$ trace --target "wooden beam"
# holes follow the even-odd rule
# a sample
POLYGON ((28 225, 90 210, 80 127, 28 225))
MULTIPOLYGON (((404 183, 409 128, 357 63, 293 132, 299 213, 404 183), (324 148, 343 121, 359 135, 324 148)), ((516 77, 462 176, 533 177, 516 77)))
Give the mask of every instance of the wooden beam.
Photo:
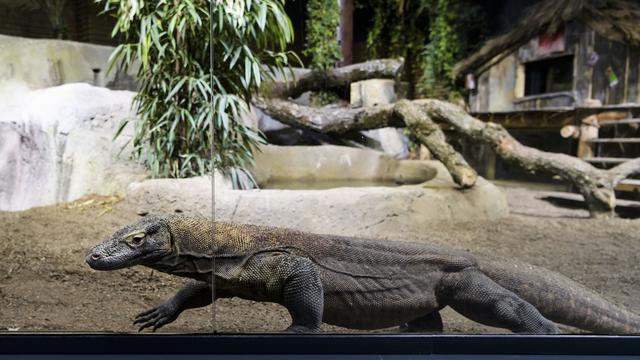
POLYGON ((599 125, 602 127, 603 126, 608 126, 621 125, 626 124, 624 125, 635 124, 640 124, 640 118, 631 118, 627 119, 617 120, 603 121, 599 121, 599 125))
POLYGON ((640 143, 640 138, 594 138, 594 139, 587 140, 592 143, 640 143))
POLYGON ((571 109, 563 109, 555 111, 549 111, 545 110, 503 112, 489 113, 489 112, 475 113, 471 114, 475 117, 485 122, 491 122, 499 124, 508 129, 559 129, 566 125, 571 125, 575 124, 574 113, 571 109))
POLYGON ((354 4, 354 0, 341 0, 340 32, 342 57, 341 66, 350 65, 353 61, 353 24, 354 4))

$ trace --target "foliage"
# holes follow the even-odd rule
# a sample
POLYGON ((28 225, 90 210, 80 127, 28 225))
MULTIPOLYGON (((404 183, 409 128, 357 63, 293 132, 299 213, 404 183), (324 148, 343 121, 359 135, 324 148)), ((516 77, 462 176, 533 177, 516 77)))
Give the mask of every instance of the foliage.
POLYGON ((445 98, 449 100, 459 98, 460 94, 455 88, 455 79, 452 73, 454 66, 463 56, 468 54, 476 48, 486 36, 486 27, 482 19, 486 19, 483 9, 477 5, 473 5, 457 0, 437 0, 436 10, 429 34, 429 42, 424 46, 420 63, 421 75, 417 85, 418 93, 432 97, 445 98))
POLYGON ((313 69, 327 69, 333 67, 341 57, 341 50, 336 36, 340 18, 340 9, 337 0, 309 0, 307 6, 308 16, 306 34, 304 55, 310 57, 310 62, 309 67, 313 69))
POLYGON ((486 34, 486 25, 482 7, 469 0, 417 0, 413 1, 395 0, 391 3, 387 0, 369 0, 363 5, 373 11, 372 25, 368 34, 367 43, 370 58, 389 57, 405 57, 405 70, 402 78, 412 85, 410 96, 439 95, 450 90, 453 84, 451 70, 456 62, 479 44, 486 34))
POLYGON ((310 97, 310 103, 312 106, 319 107, 331 104, 336 102, 340 99, 335 93, 328 91, 319 91, 317 92, 313 92, 310 97))
MULTIPOLYGON (((428 33, 429 15, 429 8, 433 0, 419 0, 413 1, 395 0, 391 1, 385 0, 370 0, 362 5, 373 10, 372 25, 367 37, 367 46, 370 58, 403 57, 405 60, 403 80, 415 85, 415 79, 419 77, 419 66, 417 65, 420 60, 421 49, 428 39, 428 33)), ((414 91, 410 87, 410 96, 414 91)))
POLYGON ((460 3, 454 0, 437 0, 436 12, 429 30, 429 41, 423 49, 421 56, 423 60, 420 64, 422 74, 418 82, 417 87, 418 93, 425 94, 429 93, 433 97, 443 97, 448 91, 453 84, 452 69, 459 57, 460 47, 455 27, 458 20, 458 16, 460 3))
MULTIPOLYGON (((135 98, 135 105, 139 117, 133 141, 136 156, 142 159, 155 176, 184 177, 209 173, 213 165, 227 173, 251 165, 254 147, 264 139, 256 130, 241 121, 241 115, 252 95, 271 72, 280 71, 287 65, 288 55, 284 50, 293 37, 292 26, 283 9, 283 0, 95 0, 105 4, 106 11, 115 13, 117 20, 112 35, 121 37, 122 41, 113 54, 111 64, 121 63, 127 66, 138 66, 137 78, 140 89, 135 98), (211 158, 211 138, 215 150, 211 158), (210 5, 214 17, 208 18, 210 5)), ((124 128, 124 122, 118 132, 124 128)))

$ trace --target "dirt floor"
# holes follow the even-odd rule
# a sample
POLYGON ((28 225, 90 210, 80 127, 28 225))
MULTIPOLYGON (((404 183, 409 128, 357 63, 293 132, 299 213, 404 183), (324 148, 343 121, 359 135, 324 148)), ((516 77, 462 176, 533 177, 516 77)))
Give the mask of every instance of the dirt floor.
MULTIPOLYGON (((111 272, 92 271, 83 261, 87 249, 108 236, 123 224, 136 221, 139 216, 123 202, 114 198, 90 197, 73 203, 37 208, 22 212, 0 212, 0 331, 54 331, 133 332, 137 330, 131 323, 135 314, 157 304, 177 290, 184 281, 141 267, 111 272)), ((482 254, 502 256, 552 269, 588 286, 614 302, 640 314, 640 269, 638 250, 640 246, 640 220, 587 220, 585 211, 560 209, 536 199, 537 191, 505 188, 512 210, 510 217, 496 221, 434 224, 429 234, 402 234, 403 239, 437 243, 482 254)), ((214 325, 213 319, 215 310, 215 328, 222 332, 255 332, 278 331, 288 326, 289 318, 283 308, 273 304, 265 304, 235 299, 218 301, 215 307, 187 311, 175 322, 159 330, 163 332, 211 332, 214 325)), ((506 332, 468 321, 446 308, 443 314, 446 332, 506 332)), ((349 331, 345 329, 326 326, 325 331, 349 331)))

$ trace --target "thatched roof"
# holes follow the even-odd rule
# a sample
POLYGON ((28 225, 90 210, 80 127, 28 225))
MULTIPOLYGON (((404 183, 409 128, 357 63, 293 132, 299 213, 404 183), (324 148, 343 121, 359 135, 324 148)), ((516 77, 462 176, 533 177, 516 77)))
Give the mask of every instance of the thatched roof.
POLYGON ((581 21, 599 34, 614 41, 627 42, 636 45, 640 45, 640 6, 635 2, 624 0, 545 0, 529 8, 512 31, 487 41, 480 50, 456 65, 453 71, 456 76, 472 71, 479 72, 486 70, 485 64, 499 55, 507 55, 533 38, 543 33, 554 34, 566 21, 581 21))

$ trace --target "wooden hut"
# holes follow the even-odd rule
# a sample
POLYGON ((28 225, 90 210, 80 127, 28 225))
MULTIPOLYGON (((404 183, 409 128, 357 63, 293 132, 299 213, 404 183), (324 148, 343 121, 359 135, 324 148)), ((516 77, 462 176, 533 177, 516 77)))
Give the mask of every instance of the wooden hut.
MULTIPOLYGON (((548 151, 564 152, 581 157, 599 167, 610 167, 640 155, 640 6, 637 1, 615 0, 544 0, 531 7, 512 30, 485 43, 478 51, 456 65, 454 69, 456 76, 464 78, 469 90, 469 109, 477 118, 502 124, 523 143, 548 151)), ((476 162, 488 178, 500 172, 501 164, 490 151, 473 147, 471 153, 479 158, 476 162)), ((621 186, 634 185, 629 189, 638 191, 640 180, 631 179, 621 186)), ((501 173, 514 173, 513 168, 501 173)))
POLYGON ((635 2, 619 0, 545 0, 531 7, 513 30, 489 41, 476 53, 456 65, 454 71, 457 75, 466 77, 471 88, 469 100, 471 112, 497 112, 572 107, 597 104, 607 105, 631 103, 640 103, 640 6, 635 2))

